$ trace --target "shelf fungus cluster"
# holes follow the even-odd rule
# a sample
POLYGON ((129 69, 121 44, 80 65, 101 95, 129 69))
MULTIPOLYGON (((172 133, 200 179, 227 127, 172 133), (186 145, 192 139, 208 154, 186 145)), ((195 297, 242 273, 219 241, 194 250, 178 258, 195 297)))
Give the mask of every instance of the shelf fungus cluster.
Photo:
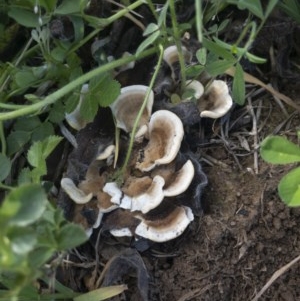
MULTIPOLYGON (((61 179, 61 187, 71 200, 76 204, 77 212, 83 213, 87 207, 97 213, 93 220, 93 224, 85 225, 90 235, 93 229, 102 224, 102 229, 108 231, 115 236, 132 236, 136 239, 144 238, 157 242, 164 242, 180 236, 194 218, 193 207, 198 207, 191 202, 200 202, 201 190, 207 183, 206 176, 202 171, 200 165, 191 154, 182 153, 180 149, 184 135, 184 130, 181 120, 173 113, 167 110, 158 110, 152 114, 153 94, 151 90, 143 113, 138 124, 134 144, 129 162, 119 181, 117 170, 123 165, 126 151, 122 152, 122 143, 124 150, 128 149, 128 135, 120 138, 119 146, 115 148, 115 143, 109 144, 94 156, 87 168, 84 178, 75 180, 68 177, 61 179), (114 160, 117 150, 119 150, 117 165, 114 168, 114 160)), ((118 127, 130 135, 133 129, 133 124, 149 87, 139 86, 130 86, 122 89, 121 94, 110 108, 118 127)), ((74 222, 80 222, 78 217, 74 222)))
MULTIPOLYGON (((225 81, 219 80, 214 80, 209 83, 205 88, 200 81, 196 80, 188 80, 186 83, 186 90, 190 90, 192 96, 182 99, 180 105, 185 105, 186 103, 191 101, 191 98, 195 99, 197 108, 199 112, 201 118, 211 118, 216 119, 221 117, 228 113, 232 106, 233 102, 231 96, 230 96, 228 87, 225 81)), ((171 46, 166 48, 164 52, 164 60, 171 70, 171 76, 172 80, 176 81, 179 77, 178 73, 180 73, 179 62, 179 58, 178 51, 176 46, 171 46)), ((190 65, 192 60, 192 54, 184 47, 182 47, 182 51, 184 59, 186 64, 190 65)), ((187 91, 182 91, 183 93, 187 91)))

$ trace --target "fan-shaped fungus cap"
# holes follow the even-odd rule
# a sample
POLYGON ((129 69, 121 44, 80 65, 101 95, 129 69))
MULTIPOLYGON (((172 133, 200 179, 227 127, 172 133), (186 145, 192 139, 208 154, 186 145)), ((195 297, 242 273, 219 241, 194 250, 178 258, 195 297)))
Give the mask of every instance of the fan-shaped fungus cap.
POLYGON ((61 181, 61 186, 63 189, 74 202, 78 204, 85 204, 89 202, 92 198, 93 197, 93 193, 85 194, 85 192, 78 188, 76 186, 73 181, 69 178, 63 178, 61 181))
POLYGON ((202 84, 199 81, 195 80, 188 80, 187 82, 186 80, 186 85, 185 89, 188 90, 192 90, 193 92, 193 96, 191 97, 186 98, 182 101, 186 101, 193 97, 196 99, 198 99, 202 96, 204 92, 204 88, 202 84))
MULTIPOLYGON (((117 123, 117 127, 118 127, 129 133, 132 131, 134 123, 145 98, 148 88, 147 86, 139 85, 133 85, 121 89, 121 93, 117 99, 110 105, 110 107, 115 118, 117 123)), ((137 132, 135 136, 138 137, 143 136, 147 131, 147 126, 152 110, 153 103, 154 99, 154 95, 153 91, 151 91, 147 100, 147 104, 141 117, 138 126, 137 132)))
POLYGON ((198 105, 200 112, 200 117, 207 117, 216 119, 221 117, 225 115, 230 109, 232 105, 232 99, 229 93, 228 86, 224 81, 220 80, 214 80, 208 88, 204 95, 200 99, 198 105))
POLYGON ((117 183, 115 182, 109 182, 105 184, 103 188, 103 192, 104 192, 111 196, 111 203, 113 203, 119 205, 121 201, 122 196, 122 192, 117 183))
POLYGON ((164 218, 158 218, 154 220, 149 220, 145 218, 140 217, 143 221, 136 227, 135 234, 148 239, 152 241, 159 242, 165 242, 180 236, 194 218, 192 211, 189 207, 181 206, 182 207, 174 207, 174 210, 164 218))
MULTIPOLYGON (((172 78, 175 79, 176 79, 178 75, 178 71, 180 70, 179 61, 178 48, 174 45, 171 46, 167 47, 164 51, 163 57, 164 61, 168 64, 172 71, 172 78)), ((181 47, 185 62, 190 63, 192 58, 192 54, 186 49, 187 48, 183 46, 181 47)))
POLYGON ((96 160, 103 160, 108 159, 112 154, 113 156, 113 154, 115 150, 115 145, 111 145, 107 146, 104 150, 104 151, 97 155, 96 160))
POLYGON ((169 163, 174 160, 180 148, 184 133, 183 125, 180 119, 173 113, 169 111, 165 110, 159 110, 152 115, 149 124, 149 142, 144 150, 143 157, 136 165, 137 168, 142 171, 148 171, 152 170, 155 166, 169 163))
POLYGON ((111 202, 111 197, 108 193, 101 191, 100 191, 97 193, 98 207, 101 213, 107 213, 112 211, 118 208, 119 207, 118 205, 111 202))
POLYGON ((129 209, 132 211, 141 211, 142 213, 146 213, 155 208, 163 201, 164 197, 163 187, 165 183, 164 179, 158 175, 153 178, 153 180, 149 177, 137 178, 133 178, 128 185, 129 186, 122 190, 125 191, 125 197, 121 200, 120 207, 125 209, 129 209))
POLYGON ((88 122, 84 119, 83 118, 80 113, 80 109, 83 101, 84 101, 85 95, 88 91, 89 87, 88 84, 84 84, 81 89, 80 97, 79 102, 77 106, 74 111, 65 115, 66 120, 70 126, 76 130, 79 130, 85 127, 87 123, 88 122))
POLYGON ((164 188, 164 195, 167 197, 176 196, 182 193, 187 190, 192 181, 194 177, 194 167, 191 161, 189 159, 181 168, 181 169, 174 173, 170 185, 164 188))

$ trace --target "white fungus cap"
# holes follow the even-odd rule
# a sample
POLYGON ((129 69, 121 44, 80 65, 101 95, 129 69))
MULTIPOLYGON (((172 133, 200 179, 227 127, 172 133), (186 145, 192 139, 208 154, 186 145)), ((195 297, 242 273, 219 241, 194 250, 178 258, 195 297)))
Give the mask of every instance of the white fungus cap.
POLYGON ((198 107, 200 111, 200 116, 205 117, 217 119, 225 115, 229 111, 232 106, 233 102, 231 97, 229 93, 229 90, 227 85, 224 81, 220 80, 214 80, 211 84, 208 89, 198 103, 198 107))
POLYGON ((182 206, 180 207, 175 207, 172 213, 168 215, 165 219, 161 220, 151 221, 141 218, 142 222, 136 227, 135 234, 155 242, 165 242, 173 239, 181 235, 190 223, 194 218, 192 211, 189 207, 182 206))
POLYGON ((74 202, 78 204, 85 204, 89 202, 92 198, 93 197, 93 193, 86 194, 85 192, 78 188, 76 186, 73 181, 69 178, 62 178, 61 182, 61 186, 63 189, 74 202))

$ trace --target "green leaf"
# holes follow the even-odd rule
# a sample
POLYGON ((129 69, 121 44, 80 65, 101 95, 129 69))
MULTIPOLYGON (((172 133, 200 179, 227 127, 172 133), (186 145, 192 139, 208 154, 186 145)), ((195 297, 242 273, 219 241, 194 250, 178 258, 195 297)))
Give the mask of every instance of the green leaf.
POLYGON ((271 136, 266 138, 262 141, 261 146, 260 153, 262 158, 267 162, 274 164, 286 164, 291 163, 300 162, 300 148, 296 145, 285 138, 280 136, 271 136))
POLYGON ((159 28, 157 24, 153 23, 149 23, 145 30, 144 29, 143 36, 146 36, 158 30, 159 28))
POLYGON ((29 70, 19 70, 14 76, 15 81, 18 86, 18 87, 22 88, 26 88, 28 87, 36 81, 36 79, 33 75, 33 73, 29 70))
POLYGON ((31 172, 29 168, 23 168, 20 173, 18 177, 18 184, 19 186, 24 184, 28 184, 32 182, 31 180, 32 180, 31 172))
POLYGON ((43 189, 37 184, 28 184, 16 188, 9 193, 5 198, 1 207, 0 208, 0 223, 6 223, 11 226, 16 226, 25 227, 33 223, 40 218, 44 211, 46 207, 47 202, 47 198, 45 193, 43 189))
POLYGON ((185 73, 186 71, 186 76, 190 78, 192 78, 196 77, 202 73, 205 67, 201 65, 192 65, 187 67, 185 73))
POLYGON ((117 285, 113 286, 105 287, 86 293, 74 298, 74 301, 100 301, 105 300, 109 298, 111 298, 121 293, 127 289, 127 286, 125 285, 117 285))
POLYGON ((54 252, 54 248, 42 247, 38 247, 36 248, 28 254, 28 262, 31 267, 36 269, 39 268, 48 261, 52 257, 54 252))
POLYGON ((57 238, 58 249, 63 250, 71 249, 85 242, 88 238, 85 232, 81 226, 69 223, 69 224, 63 226, 60 230, 59 234, 57 238))
POLYGON ((44 162, 45 160, 50 154, 62 139, 61 137, 55 136, 50 136, 45 139, 41 141, 35 142, 30 148, 28 152, 27 158, 30 164, 34 167, 38 167, 42 164, 46 164, 44 162))
POLYGON ((99 91, 97 94, 100 96, 97 98, 100 106, 105 107, 109 106, 112 102, 113 103, 120 94, 121 87, 119 82, 115 80, 109 79, 111 78, 106 78, 101 84, 101 89, 99 86, 99 91))
POLYGON ((19 131, 31 131, 40 126, 41 122, 39 118, 36 116, 33 116, 29 117, 25 117, 19 118, 16 122, 14 126, 14 130, 19 131))
POLYGON ((265 18, 266 20, 271 13, 279 1, 280 0, 269 0, 268 4, 265 11, 265 18))
POLYGON ((150 35, 141 43, 136 51, 136 55, 140 54, 141 52, 151 45, 157 40, 161 33, 160 30, 157 30, 150 35))
POLYGON ((158 20, 158 26, 161 27, 161 26, 166 24, 166 19, 169 6, 169 1, 166 1, 165 5, 163 7, 160 12, 158 20))
POLYGON ((282 178, 278 186, 278 190, 280 198, 289 206, 292 207, 300 206, 300 167, 297 168, 291 171, 282 178))
POLYGON ((16 131, 11 133, 10 133, 8 137, 7 138, 8 155, 11 155, 21 150, 28 141, 29 143, 29 141, 31 137, 31 133, 26 131, 16 131))
POLYGON ((265 58, 259 57, 248 52, 246 52, 245 55, 248 60, 253 63, 258 64, 262 64, 267 62, 267 60, 265 58))
POLYGON ((199 49, 198 49, 196 53, 196 56, 198 61, 201 65, 205 65, 206 64, 207 52, 206 48, 204 47, 199 49))
POLYGON ((44 122, 32 132, 32 141, 39 141, 44 139, 50 136, 54 135, 54 130, 53 125, 49 122, 44 122))
POLYGON ((239 9, 243 10, 246 9, 248 10, 253 14, 260 18, 260 19, 264 19, 263 9, 262 8, 260 0, 250 0, 252 1, 246 0, 236 0, 232 1, 230 0, 227 2, 232 3, 237 5, 239 9))
POLYGON ((225 60, 218 60, 208 64, 207 63, 206 70, 211 76, 216 76, 222 74, 228 69, 233 66, 234 62, 225 60))
POLYGON ((70 0, 65 0, 56 8, 54 13, 56 14, 65 15, 77 13, 81 12, 80 11, 80 7, 82 0, 76 0, 68 1, 70 0))
POLYGON ((10 6, 10 8, 8 14, 8 15, 20 24, 26 27, 37 27, 39 26, 38 17, 33 11, 27 10, 25 8, 21 8, 10 6))
POLYGON ((98 101, 95 97, 88 92, 83 98, 83 100, 80 106, 80 114, 83 119, 89 122, 93 120, 95 117, 99 108, 98 101))
POLYGON ((86 100, 87 97, 88 101, 92 102, 92 100, 100 105, 100 106, 105 107, 109 106, 114 101, 116 100, 120 93, 120 83, 115 80, 114 80, 109 76, 97 76, 90 81, 88 93, 86 93, 86 95, 82 104, 83 105, 86 100))
POLYGON ((0 182, 1 182, 6 179, 6 178, 9 174, 11 169, 11 163, 8 157, 7 157, 3 154, 0 153, 0 182))
POLYGON ((244 73, 242 68, 240 64, 238 63, 237 63, 234 76, 233 83, 233 98, 236 103, 240 105, 243 105, 245 101, 245 88, 244 73))
POLYGON ((203 38, 203 46, 209 50, 211 52, 219 57, 226 59, 226 60, 234 62, 235 59, 233 55, 225 48, 223 42, 217 39, 215 39, 215 42, 209 40, 205 38, 203 38))
POLYGON ((27 253, 34 249, 35 246, 37 242, 36 236, 34 232, 31 228, 26 227, 19 228, 21 227, 11 227, 8 232, 7 236, 10 242, 11 246, 13 252, 19 255, 25 256, 26 254, 27 253))
POLYGON ((65 110, 64 106, 61 101, 57 101, 52 107, 48 117, 49 117, 49 121, 51 121, 53 123, 59 123, 64 120, 65 116, 65 110))

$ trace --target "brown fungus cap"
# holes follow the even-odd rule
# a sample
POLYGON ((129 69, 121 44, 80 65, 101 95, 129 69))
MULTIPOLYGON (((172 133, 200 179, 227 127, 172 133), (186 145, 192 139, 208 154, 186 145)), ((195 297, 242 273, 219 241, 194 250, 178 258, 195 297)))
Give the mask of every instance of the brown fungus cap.
POLYGON ((159 165, 168 164, 174 160, 180 148, 182 140, 184 135, 184 131, 182 123, 180 119, 173 113, 167 110, 159 110, 152 115, 149 124, 149 141, 143 152, 143 158, 136 165, 137 168, 142 171, 148 171, 152 170, 155 166, 159 165))
POLYGON ((152 219, 147 219, 147 216, 141 217, 141 223, 136 227, 135 234, 141 237, 157 242, 165 242, 173 239, 181 235, 190 223, 194 218, 192 211, 189 207, 181 206, 173 206, 172 211, 163 217, 157 216, 152 219))
MULTIPOLYGON (((110 107, 115 118, 116 119, 117 127, 120 128, 129 133, 132 131, 135 120, 142 105, 149 87, 141 85, 131 85, 133 86, 128 86, 121 89, 121 93, 117 99, 110 105, 110 107)), ((152 90, 147 100, 147 104, 139 122, 138 128, 137 132, 135 136, 138 137, 143 136, 147 131, 147 125, 151 115, 154 98, 154 94, 152 90)))

